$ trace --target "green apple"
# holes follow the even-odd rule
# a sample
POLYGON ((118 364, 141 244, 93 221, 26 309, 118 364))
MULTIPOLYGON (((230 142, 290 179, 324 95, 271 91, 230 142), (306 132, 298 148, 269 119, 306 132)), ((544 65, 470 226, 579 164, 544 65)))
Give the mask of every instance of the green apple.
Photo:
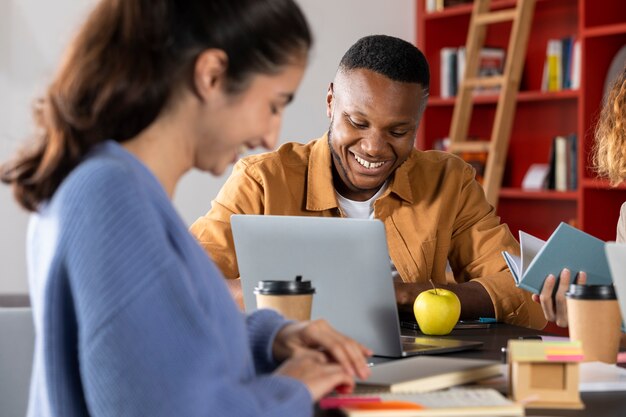
POLYGON ((456 294, 451 291, 444 289, 431 289, 422 292, 415 299, 413 308, 416 319, 422 333, 429 335, 445 335, 450 333, 460 318, 461 304, 456 294))

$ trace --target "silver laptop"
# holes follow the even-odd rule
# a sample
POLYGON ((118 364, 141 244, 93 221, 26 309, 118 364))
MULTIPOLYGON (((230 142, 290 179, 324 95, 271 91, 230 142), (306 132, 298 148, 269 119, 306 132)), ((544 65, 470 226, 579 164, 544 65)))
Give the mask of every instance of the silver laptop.
POLYGON ((604 245, 610 272, 612 277, 613 283, 618 299, 623 320, 626 321, 626 243, 617 243, 611 242, 604 245))
POLYGON ((289 216, 247 215, 232 215, 231 222, 246 311, 256 310, 255 287, 260 280, 292 280, 299 275, 305 280, 311 281, 316 290, 313 300, 312 319, 324 318, 339 331, 368 346, 377 356, 398 357, 421 354, 442 353, 480 347, 483 343, 440 337, 406 335, 401 337, 398 314, 383 222, 376 220, 289 216))

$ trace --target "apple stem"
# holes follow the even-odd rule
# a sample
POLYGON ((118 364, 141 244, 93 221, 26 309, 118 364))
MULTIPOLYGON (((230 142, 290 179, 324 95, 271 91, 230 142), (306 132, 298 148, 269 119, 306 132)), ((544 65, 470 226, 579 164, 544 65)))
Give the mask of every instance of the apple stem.
POLYGON ((429 279, 429 281, 433 287, 434 291, 435 291, 435 295, 438 295, 437 292, 436 288, 432 280, 433 279, 429 279))

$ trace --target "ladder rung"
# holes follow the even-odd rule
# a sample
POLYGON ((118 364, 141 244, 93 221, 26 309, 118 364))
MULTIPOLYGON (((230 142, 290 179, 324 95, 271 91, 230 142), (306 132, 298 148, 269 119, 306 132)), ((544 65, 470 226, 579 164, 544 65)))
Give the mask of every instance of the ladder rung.
POLYGON ((509 21, 513 21, 516 15, 517 10, 513 9, 503 10, 494 12, 484 13, 477 15, 474 21, 477 25, 486 25, 496 23, 509 21))
POLYGON ((491 76, 487 77, 470 78, 466 79, 463 84, 464 88, 489 87, 500 86, 504 84, 504 76, 491 76))
POLYGON ((490 141, 465 141, 463 142, 456 142, 450 143, 448 150, 453 153, 466 152, 488 152, 490 148, 490 141))

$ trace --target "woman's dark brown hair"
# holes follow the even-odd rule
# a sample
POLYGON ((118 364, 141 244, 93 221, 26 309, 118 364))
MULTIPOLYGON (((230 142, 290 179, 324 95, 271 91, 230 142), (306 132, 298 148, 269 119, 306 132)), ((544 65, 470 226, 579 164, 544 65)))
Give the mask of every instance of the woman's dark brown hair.
POLYGON ((0 180, 13 186, 15 198, 27 210, 36 211, 40 203, 50 199, 63 180, 95 144, 110 139, 123 142, 135 136, 152 123, 166 105, 177 87, 190 82, 195 60, 204 49, 213 48, 224 50, 228 56, 227 83, 229 92, 235 93, 244 89, 252 74, 275 72, 298 54, 306 53, 312 44, 310 31, 303 15, 293 0, 102 0, 90 15, 67 51, 56 76, 45 95, 35 106, 34 117, 38 129, 32 142, 21 150, 15 158, 0 167, 0 180))

